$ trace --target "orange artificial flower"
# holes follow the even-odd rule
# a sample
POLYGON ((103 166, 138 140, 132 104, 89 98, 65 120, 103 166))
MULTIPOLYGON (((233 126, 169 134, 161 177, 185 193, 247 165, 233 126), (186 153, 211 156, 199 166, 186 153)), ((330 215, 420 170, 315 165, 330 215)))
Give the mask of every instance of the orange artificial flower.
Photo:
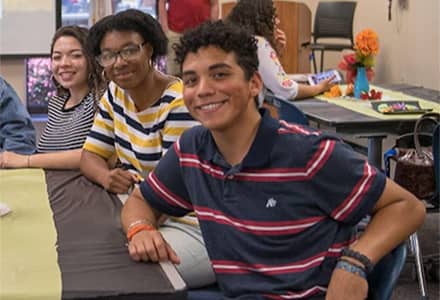
POLYGON ((342 92, 339 86, 340 85, 335 85, 331 87, 329 91, 324 93, 324 96, 329 98, 333 98, 342 96, 342 92))
POLYGON ((379 49, 378 36, 376 32, 370 29, 366 29, 357 34, 357 35, 355 39, 355 44, 354 49, 362 56, 378 55, 379 49))

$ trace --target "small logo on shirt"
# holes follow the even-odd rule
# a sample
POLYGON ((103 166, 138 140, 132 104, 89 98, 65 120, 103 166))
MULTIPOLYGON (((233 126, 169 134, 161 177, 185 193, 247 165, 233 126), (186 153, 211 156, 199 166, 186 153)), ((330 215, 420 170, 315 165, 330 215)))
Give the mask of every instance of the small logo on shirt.
POLYGON ((269 198, 266 204, 266 208, 271 208, 276 206, 277 202, 274 198, 270 198, 270 200, 269 198))

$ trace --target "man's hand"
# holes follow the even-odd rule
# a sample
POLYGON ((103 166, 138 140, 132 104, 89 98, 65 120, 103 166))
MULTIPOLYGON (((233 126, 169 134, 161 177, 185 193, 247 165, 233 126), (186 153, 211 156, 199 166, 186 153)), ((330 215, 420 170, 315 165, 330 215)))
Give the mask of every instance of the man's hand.
POLYGON ((180 260, 176 253, 171 247, 163 238, 159 231, 155 230, 147 231, 146 229, 135 234, 132 238, 128 246, 130 256, 133 260, 138 261, 143 261, 147 262, 150 261, 154 262, 163 261, 170 261, 175 264, 180 264, 180 260))
POLYGON ((113 193, 120 194, 126 194, 133 185, 133 184, 138 182, 138 179, 135 174, 127 170, 124 170, 120 168, 116 168, 109 171, 105 182, 103 185, 106 190, 113 193))
POLYGON ((332 274, 325 300, 362 300, 367 299, 368 293, 368 284, 366 280, 360 276, 344 270, 342 269, 335 269, 332 274))
POLYGON ((23 155, 8 151, 3 151, 5 152, 0 152, 0 169, 15 168, 24 168, 28 167, 28 155, 23 155))

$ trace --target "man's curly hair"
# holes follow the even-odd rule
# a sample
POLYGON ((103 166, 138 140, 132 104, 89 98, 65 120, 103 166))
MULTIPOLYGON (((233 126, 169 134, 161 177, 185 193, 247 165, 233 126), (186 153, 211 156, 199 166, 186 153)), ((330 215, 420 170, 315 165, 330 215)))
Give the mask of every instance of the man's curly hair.
POLYGON ((154 19, 151 15, 145 13, 139 10, 133 9, 129 9, 113 15, 106 16, 100 20, 90 28, 88 39, 88 47, 95 57, 101 54, 100 44, 106 33, 113 31, 121 31, 136 32, 153 48, 152 61, 155 61, 157 57, 167 55, 167 50, 168 40, 158 21, 154 19))
POLYGON ((248 30, 253 35, 263 36, 275 49, 274 38, 276 11, 272 0, 239 0, 227 17, 226 20, 248 30))
POLYGON ((186 32, 180 39, 180 43, 172 45, 176 55, 176 62, 180 64, 181 68, 186 56, 190 53, 195 53, 201 48, 212 46, 217 47, 228 53, 234 53, 237 63, 244 72, 247 81, 258 71, 257 41, 249 32, 223 20, 217 21, 208 21, 197 27, 186 32))

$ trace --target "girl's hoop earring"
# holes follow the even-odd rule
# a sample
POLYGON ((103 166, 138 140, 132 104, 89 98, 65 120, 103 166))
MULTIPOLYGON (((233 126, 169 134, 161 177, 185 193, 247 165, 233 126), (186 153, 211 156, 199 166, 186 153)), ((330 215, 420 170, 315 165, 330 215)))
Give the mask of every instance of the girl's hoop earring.
POLYGON ((103 69, 101 75, 102 79, 105 81, 109 81, 106 75, 105 70, 106 69, 103 69))

